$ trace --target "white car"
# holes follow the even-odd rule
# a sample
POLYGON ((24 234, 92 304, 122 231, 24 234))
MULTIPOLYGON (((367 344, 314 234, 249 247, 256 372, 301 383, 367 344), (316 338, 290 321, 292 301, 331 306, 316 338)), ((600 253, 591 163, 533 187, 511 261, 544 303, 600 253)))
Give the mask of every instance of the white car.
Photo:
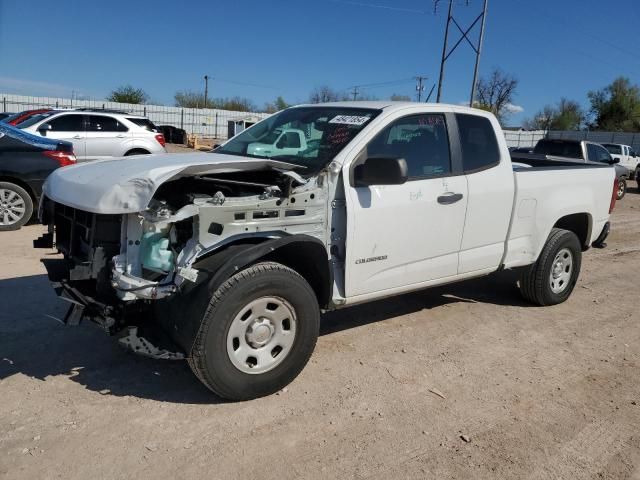
POLYGON ((604 247, 617 185, 615 170, 606 163, 549 160, 530 155, 513 164, 498 120, 489 112, 445 104, 377 102, 348 102, 298 106, 284 110, 240 133, 212 153, 174 154, 131 161, 106 161, 63 168, 52 173, 45 184, 40 220, 50 228, 34 245, 45 248, 56 247, 65 257, 42 260, 59 295, 71 303, 64 323, 74 325, 85 319, 96 323, 130 349, 155 358, 187 359, 196 376, 215 393, 230 399, 249 399, 278 391, 295 378, 309 360, 318 336, 321 312, 514 268, 520 275, 520 290, 527 301, 539 305, 556 305, 568 299, 578 279, 583 251, 592 246, 604 247), (306 151, 279 160, 246 152, 251 144, 275 137, 293 126, 314 142, 306 151))
POLYGON ((70 141, 73 145, 75 154, 79 162, 100 159, 133 155, 166 153, 164 136, 150 120, 144 117, 115 111, 99 110, 94 111, 86 110, 55 110, 36 115, 16 126, 32 134, 49 138, 70 141))
POLYGON ((612 158, 619 160, 619 164, 629 169, 631 173, 630 176, 631 179, 635 178, 638 179, 638 174, 640 171, 640 156, 635 152, 631 146, 622 144, 602 143, 601 145, 605 147, 611 155, 612 158))

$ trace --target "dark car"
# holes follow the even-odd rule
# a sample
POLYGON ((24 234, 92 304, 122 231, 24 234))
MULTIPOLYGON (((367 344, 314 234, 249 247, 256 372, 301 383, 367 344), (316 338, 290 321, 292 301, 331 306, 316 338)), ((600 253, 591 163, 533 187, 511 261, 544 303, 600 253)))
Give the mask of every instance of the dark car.
POLYGON ((180 144, 186 144, 187 137, 185 130, 173 126, 167 125, 162 125, 157 128, 163 133, 167 143, 180 144))
POLYGON ((29 221, 40 198, 44 181, 50 173, 56 169, 77 162, 70 142, 34 136, 10 125, 0 122, 0 231, 14 230, 19 228, 29 221))
POLYGON ((16 125, 22 122, 35 115, 52 111, 52 108, 43 108, 41 109, 26 110, 11 115, 1 120, 1 121, 10 125, 16 125))
POLYGON ((0 121, 2 121, 8 117, 12 115, 13 114, 6 112, 2 112, 4 113, 0 113, 0 121))

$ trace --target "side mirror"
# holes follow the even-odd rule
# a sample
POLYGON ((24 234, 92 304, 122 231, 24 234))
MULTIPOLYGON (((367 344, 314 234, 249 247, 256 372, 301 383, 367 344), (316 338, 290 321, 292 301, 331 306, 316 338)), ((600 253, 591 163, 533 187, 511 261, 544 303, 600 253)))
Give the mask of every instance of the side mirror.
POLYGON ((216 142, 213 146, 213 149, 215 149, 221 146, 221 144, 217 143, 216 142))
POLYGON ((397 185, 404 184, 408 178, 408 169, 405 159, 401 158, 378 157, 374 156, 366 159, 364 163, 356 166, 354 170, 354 179, 355 187, 363 187, 375 185, 397 185))
POLYGON ((612 156, 608 162, 608 163, 612 165, 617 164, 621 161, 620 160, 619 158, 613 158, 612 156))
POLYGON ((46 136, 47 132, 52 130, 52 126, 48 123, 44 123, 40 125, 37 130, 42 136, 46 136))

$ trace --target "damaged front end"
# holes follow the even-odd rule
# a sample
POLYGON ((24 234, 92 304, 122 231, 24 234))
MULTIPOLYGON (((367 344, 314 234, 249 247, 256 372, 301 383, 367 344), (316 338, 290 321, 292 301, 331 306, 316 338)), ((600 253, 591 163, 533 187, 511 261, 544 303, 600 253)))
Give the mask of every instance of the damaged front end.
POLYGON ((56 292, 71 305, 62 322, 71 326, 85 319, 98 323, 108 334, 119 336, 121 343, 139 353, 158 358, 184 358, 196 333, 219 268, 243 248, 271 240, 296 235, 303 235, 323 244, 327 211, 327 190, 324 173, 307 180, 292 172, 267 165, 257 169, 215 172, 212 168, 195 174, 175 176, 156 185, 145 209, 139 212, 95 213, 63 204, 45 193, 40 213, 42 222, 49 226, 49 232, 33 243, 37 247, 55 247, 64 257, 43 260, 56 292))

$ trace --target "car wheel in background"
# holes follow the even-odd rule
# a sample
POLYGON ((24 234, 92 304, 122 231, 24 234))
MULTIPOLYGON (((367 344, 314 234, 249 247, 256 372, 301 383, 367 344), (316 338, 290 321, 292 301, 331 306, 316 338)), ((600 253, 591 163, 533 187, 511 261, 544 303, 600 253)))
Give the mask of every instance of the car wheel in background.
POLYGON ((142 149, 135 149, 128 151, 124 156, 142 155, 146 155, 151 153, 150 152, 146 150, 142 149))
POLYGON ((616 195, 617 200, 620 200, 625 196, 627 187, 626 179, 619 179, 618 182, 617 194, 616 195))
POLYGON ((33 213, 33 202, 29 194, 21 187, 12 183, 6 182, 0 182, 0 231, 17 230, 29 221, 33 213))
POLYGON ((525 299, 537 305, 544 306, 559 304, 567 300, 574 288, 577 281, 581 265, 581 247, 579 239, 573 232, 563 229, 553 228, 537 261, 522 271, 520 281, 520 290, 525 299))

